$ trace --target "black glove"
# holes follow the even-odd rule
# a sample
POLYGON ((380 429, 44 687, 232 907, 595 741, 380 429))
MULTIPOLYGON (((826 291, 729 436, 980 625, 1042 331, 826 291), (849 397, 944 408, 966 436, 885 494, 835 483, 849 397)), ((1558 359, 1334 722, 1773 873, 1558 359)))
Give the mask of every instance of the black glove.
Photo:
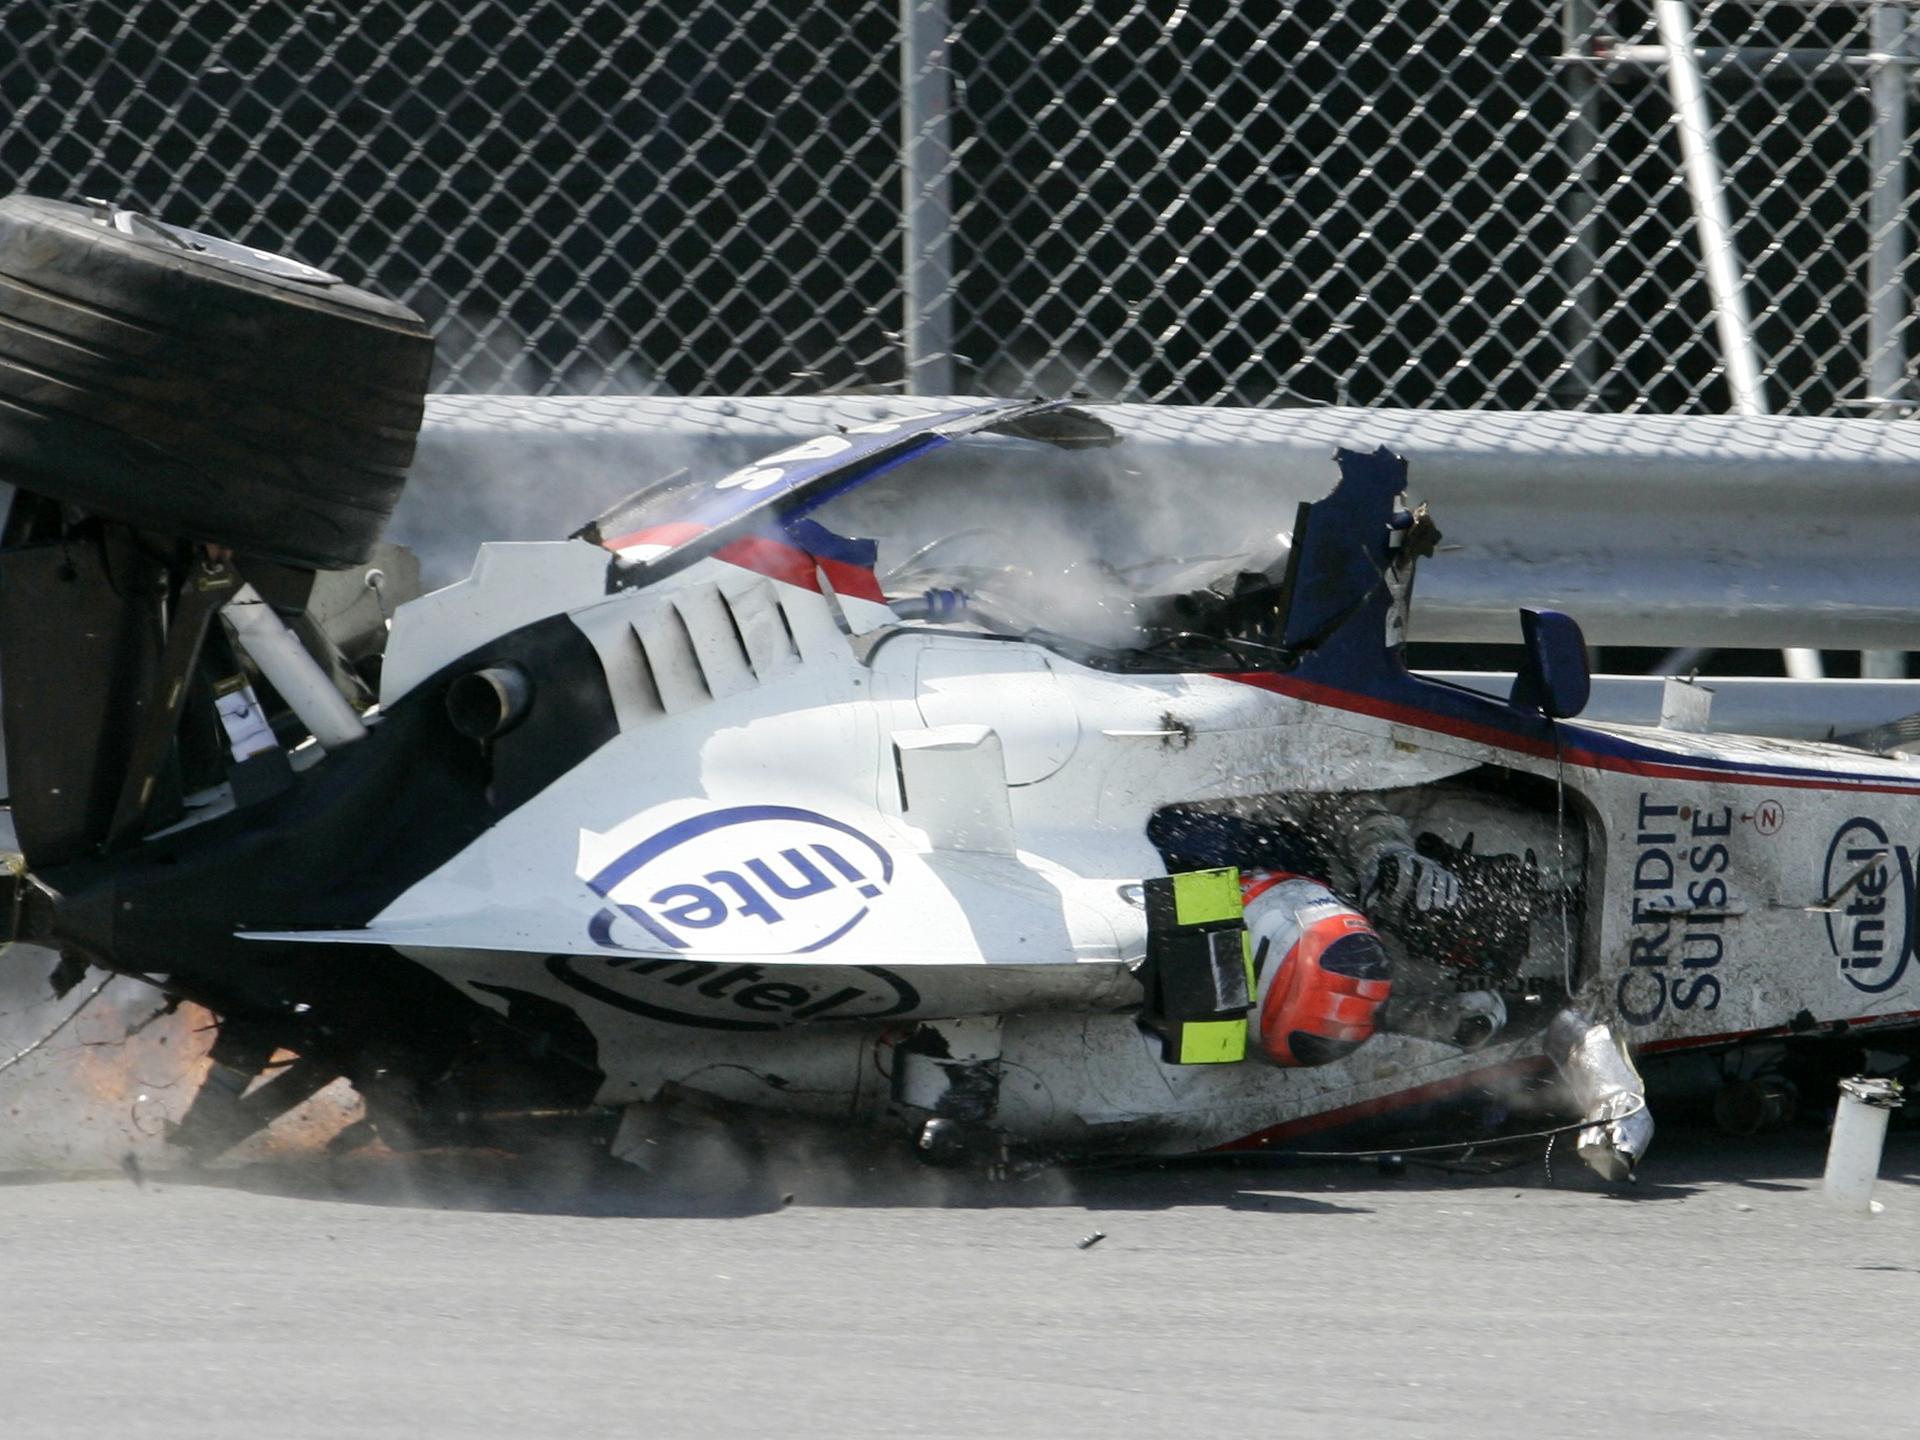
POLYGON ((1395 847, 1382 856, 1362 905, 1375 922, 1401 939, 1410 952, 1455 970, 1493 981, 1516 975, 1530 948, 1531 914, 1539 888, 1538 871, 1530 856, 1473 854, 1471 836, 1458 848, 1430 833, 1420 836, 1416 850, 1395 847))
POLYGON ((1460 881, 1450 869, 1406 846, 1398 845, 1387 848, 1377 861, 1374 873, 1362 898, 1362 907, 1378 924, 1393 930, 1411 923, 1429 923, 1439 918, 1462 914, 1462 891, 1460 881))

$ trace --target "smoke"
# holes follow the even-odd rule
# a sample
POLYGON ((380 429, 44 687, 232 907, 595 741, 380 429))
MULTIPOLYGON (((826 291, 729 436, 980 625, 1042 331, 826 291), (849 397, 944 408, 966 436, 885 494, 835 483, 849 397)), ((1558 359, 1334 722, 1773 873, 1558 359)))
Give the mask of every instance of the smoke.
POLYGON ((1157 459, 1151 469, 1140 467, 1123 443, 1108 449, 1065 451, 1045 444, 990 436, 966 441, 902 468, 826 506, 817 517, 831 529, 880 542, 879 572, 889 593, 936 587, 966 590, 982 614, 1010 628, 1040 628, 1100 646, 1138 644, 1142 600, 1228 582, 1240 569, 1268 569, 1283 558, 1298 501, 1304 497, 1245 475, 1210 471, 1200 451, 1192 461, 1157 459))
POLYGON ((893 399, 838 399, 765 405, 743 399, 730 417, 716 418, 710 411, 679 424, 655 402, 640 397, 522 398, 509 401, 477 396, 433 396, 414 464, 387 533, 419 554, 427 586, 440 586, 467 576, 480 543, 558 540, 574 532, 635 491, 682 471, 706 480, 842 424, 858 424, 910 411, 893 399), (810 408, 820 416, 816 424, 793 416, 810 408))
POLYGON ((793 1204, 821 1207, 899 1206, 923 1208, 1070 1203, 1073 1185, 1065 1171, 1039 1168, 1010 1179, 991 1179, 977 1163, 947 1169, 922 1164, 898 1135, 882 1136, 839 1123, 783 1113, 762 1115, 738 1112, 669 1122, 656 1131, 657 1145, 636 1147, 625 1168, 643 1178, 647 1205, 656 1211, 683 1214, 745 1213, 793 1204))
POLYGON ((424 314, 438 315, 436 350, 449 367, 434 378, 440 393, 431 397, 414 465, 386 536, 418 554, 429 590, 465 577, 480 543, 562 539, 636 487, 696 461, 695 455, 649 433, 647 446, 608 444, 622 428, 623 401, 673 393, 612 330, 600 324, 574 328, 562 340, 549 321, 535 335, 510 315, 430 290, 414 298, 424 314))

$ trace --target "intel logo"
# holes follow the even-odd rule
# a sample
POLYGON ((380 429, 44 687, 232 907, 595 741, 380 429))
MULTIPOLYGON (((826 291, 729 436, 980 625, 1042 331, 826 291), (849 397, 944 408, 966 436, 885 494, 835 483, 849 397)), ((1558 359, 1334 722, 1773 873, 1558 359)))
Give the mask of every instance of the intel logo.
POLYGON ((1867 993, 1884 993, 1901 979, 1912 952, 1912 924, 1915 881, 1910 848, 1892 845, 1886 831, 1872 819, 1854 818, 1834 835, 1824 865, 1822 893, 1829 908, 1825 917, 1828 941, 1839 962, 1842 976, 1857 989, 1867 993))
POLYGON ((775 955, 809 953, 833 944, 862 921, 893 879, 893 859, 878 843, 850 825, 804 809, 781 806, 741 806, 717 810, 676 823, 638 843, 586 880, 590 888, 609 902, 590 922, 591 939, 605 948, 658 953, 660 948, 718 955, 775 955))

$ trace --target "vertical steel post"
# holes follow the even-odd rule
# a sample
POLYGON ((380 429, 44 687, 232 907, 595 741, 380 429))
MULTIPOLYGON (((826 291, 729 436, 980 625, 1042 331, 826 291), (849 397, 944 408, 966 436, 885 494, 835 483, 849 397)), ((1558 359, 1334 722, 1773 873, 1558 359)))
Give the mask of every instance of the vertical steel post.
POLYGON ((1655 11, 1661 42, 1666 54, 1669 85, 1707 281, 1713 298, 1724 363, 1736 413, 1756 415, 1769 414, 1761 378, 1761 368, 1753 343, 1742 275, 1709 122, 1704 85, 1693 49, 1691 18, 1685 0, 1656 0, 1655 11))
MULTIPOLYGON (((1868 321, 1866 397, 1875 415, 1897 418, 1908 399, 1906 327, 1909 319, 1905 278, 1908 244, 1906 213, 1909 195, 1907 128, 1911 17, 1906 4, 1880 2, 1870 9, 1871 81, 1874 121, 1869 147, 1870 187, 1868 201, 1868 321)), ((1866 650, 1859 654, 1862 678, 1905 679, 1908 658, 1902 651, 1866 650)))
POLYGON ((1564 0, 1562 11, 1562 56, 1571 105, 1561 137, 1563 155, 1568 167, 1568 184, 1558 204, 1568 243, 1558 262, 1566 304, 1560 321, 1568 372, 1559 384, 1572 406, 1593 404, 1598 387, 1598 345, 1599 317, 1596 293, 1600 260, 1591 232, 1597 210, 1595 190, 1588 173, 1599 148, 1598 106, 1600 81, 1595 67, 1583 58, 1591 55, 1596 19, 1594 0, 1564 0))
MULTIPOLYGON (((1667 70, 1674 113, 1705 271, 1716 312, 1716 322, 1735 413, 1751 415, 1770 414, 1743 288, 1744 281, 1711 132, 1704 84, 1694 52, 1691 17, 1684 0, 1656 0, 1655 14, 1667 70)), ((1818 650, 1790 647, 1781 651, 1787 675, 1796 679, 1820 679, 1825 672, 1818 650)))
POLYGON ((943 395, 953 393, 953 296, 950 111, 951 84, 948 0, 900 0, 902 206, 903 210, 903 329, 906 393, 918 395, 943 395))
POLYGON ((1871 6, 1871 95, 1875 111, 1869 148, 1870 186, 1868 201, 1868 321, 1866 397, 1876 414, 1894 416, 1907 398, 1905 330, 1909 320, 1904 279, 1907 256, 1906 208, 1908 197, 1907 111, 1909 14, 1905 3, 1880 3, 1871 6))

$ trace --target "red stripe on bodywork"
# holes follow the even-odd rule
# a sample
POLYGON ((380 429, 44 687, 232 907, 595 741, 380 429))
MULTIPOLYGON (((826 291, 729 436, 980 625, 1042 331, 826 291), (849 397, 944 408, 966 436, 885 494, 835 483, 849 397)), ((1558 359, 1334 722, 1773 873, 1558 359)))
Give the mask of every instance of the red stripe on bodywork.
MULTIPOLYGON (((1218 1152, 1254 1150, 1437 1101, 1497 1078, 1526 1078, 1551 1071, 1550 1062, 1543 1056, 1530 1056, 1466 1074, 1280 1124, 1213 1148, 1218 1152)), ((1656 1041, 1631 1046, 1635 1054, 1657 1054, 1795 1034, 1789 1025, 1656 1041)), ((1836 1025, 1867 1031, 1920 1020, 1920 1010, 1821 1023, 1817 1028, 1825 1031, 1836 1025)), ((1492 1143, 1500 1137, 1488 1137, 1485 1143, 1492 1143)))
POLYGON ((846 562, 815 557, 815 561, 836 595, 885 604, 885 596, 871 568, 846 562))
POLYGON ((615 551, 642 544, 674 546, 692 539, 703 533, 707 527, 694 522, 674 522, 650 527, 621 536, 601 540, 602 547, 615 551))
MULTIPOLYGON (((1518 1058, 1494 1066, 1280 1124, 1213 1148, 1219 1152, 1261 1149, 1291 1139, 1335 1129, 1399 1110, 1430 1103, 1500 1078, 1519 1079, 1545 1072, 1551 1067, 1544 1055, 1518 1058)), ((1491 1143, 1499 1137, 1487 1137, 1485 1143, 1491 1143)))
POLYGON ((792 585, 818 592, 820 587, 813 559, 804 552, 790 545, 764 538, 748 536, 731 542, 714 552, 714 558, 792 585))
MULTIPOLYGON (((885 597, 870 567, 821 558, 790 544, 766 537, 748 536, 732 541, 716 550, 712 557, 782 582, 819 593, 821 572, 836 595, 885 603, 885 597)), ((702 533, 705 527, 687 522, 676 522, 648 528, 602 542, 604 547, 616 551, 637 544, 678 545, 702 533)))
MULTIPOLYGON (((1216 672, 1218 678, 1267 690, 1310 703, 1403 724, 1541 758, 1554 758, 1555 748, 1550 743, 1513 734, 1495 727, 1439 715, 1430 711, 1313 682, 1269 674, 1216 672)), ((1859 793, 1920 794, 1920 786, 1830 774, 1791 776, 1740 769, 1738 761, 1728 760, 1724 769, 1643 760, 1599 754, 1578 745, 1567 745, 1559 753, 1565 763, 1583 768, 1694 782, 1724 782, 1732 779, 1743 785, 1859 793)))
POLYGON ((1870 1031, 1920 1020, 1920 1010, 1816 1022, 1814 1028, 1798 1031, 1787 1025, 1693 1037, 1679 1037, 1631 1046, 1635 1053, 1658 1054, 1763 1038, 1785 1037, 1802 1034, 1810 1038, 1832 1038, 1840 1032, 1833 1027, 1843 1027, 1846 1031, 1857 1030, 1870 1031))

